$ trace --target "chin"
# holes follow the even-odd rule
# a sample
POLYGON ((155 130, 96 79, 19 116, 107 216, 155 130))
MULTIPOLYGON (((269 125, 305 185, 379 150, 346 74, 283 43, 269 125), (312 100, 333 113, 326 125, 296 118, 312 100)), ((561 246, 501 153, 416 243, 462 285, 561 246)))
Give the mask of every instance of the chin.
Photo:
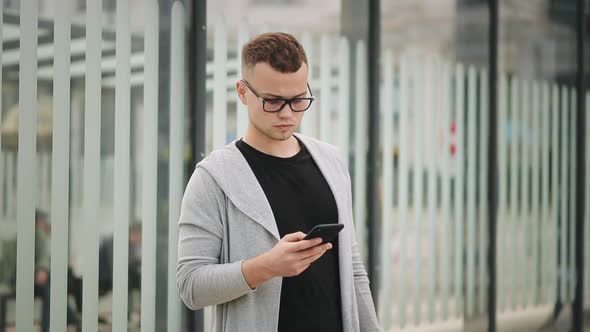
POLYGON ((292 137, 293 133, 294 132, 290 132, 286 133, 272 133, 269 135, 266 136, 272 139, 272 140, 279 141, 284 141, 288 140, 292 137))
POLYGON ((285 141, 289 140, 292 136, 292 133, 289 134, 281 135, 275 140, 285 141))

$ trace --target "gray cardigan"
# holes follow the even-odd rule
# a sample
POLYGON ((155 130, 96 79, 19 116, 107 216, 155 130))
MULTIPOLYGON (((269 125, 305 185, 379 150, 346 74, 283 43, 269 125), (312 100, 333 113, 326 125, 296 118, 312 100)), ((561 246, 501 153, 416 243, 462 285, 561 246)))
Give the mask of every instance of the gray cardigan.
MULTIPOLYGON (((198 164, 188 183, 183 199, 179 223, 177 281, 180 295, 186 305, 194 310, 215 304, 212 330, 217 331, 277 331, 282 278, 273 278, 254 290, 250 289, 242 274, 241 265, 244 260, 253 258, 273 248, 280 238, 271 208, 261 187, 242 154, 233 142, 223 148, 212 153, 198 164)), ((378 331, 379 327, 365 269, 361 260, 356 242, 353 222, 351 186, 349 174, 335 147, 308 137, 297 135, 309 151, 328 183, 335 197, 338 209, 339 222, 345 225, 339 236, 339 253, 341 296, 344 331, 378 331)))

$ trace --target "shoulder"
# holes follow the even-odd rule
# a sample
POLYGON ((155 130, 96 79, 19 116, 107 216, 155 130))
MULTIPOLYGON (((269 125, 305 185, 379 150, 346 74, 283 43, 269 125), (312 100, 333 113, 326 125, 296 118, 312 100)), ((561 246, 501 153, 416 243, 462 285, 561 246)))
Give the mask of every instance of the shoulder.
POLYGON ((296 137, 309 149, 321 152, 323 156, 336 159, 341 159, 341 150, 336 146, 326 142, 319 140, 315 138, 300 134, 296 134, 296 137))
POLYGON ((241 156, 241 154, 235 145, 235 141, 220 149, 215 150, 197 164, 196 165, 187 185, 187 191, 194 192, 207 192, 214 191, 218 193, 222 192, 221 188, 232 168, 236 168, 237 161, 241 156))
POLYGON ((227 165, 228 161, 229 163, 237 157, 239 157, 240 153, 236 146, 235 141, 230 143, 224 147, 213 151, 196 165, 195 168, 213 169, 217 169, 219 167, 227 165))
POLYGON ((340 148, 333 145, 317 139, 303 135, 297 134, 296 136, 306 147, 314 157, 315 160, 320 159, 325 162, 334 166, 339 171, 347 173, 348 169, 347 164, 343 158, 344 153, 340 148))

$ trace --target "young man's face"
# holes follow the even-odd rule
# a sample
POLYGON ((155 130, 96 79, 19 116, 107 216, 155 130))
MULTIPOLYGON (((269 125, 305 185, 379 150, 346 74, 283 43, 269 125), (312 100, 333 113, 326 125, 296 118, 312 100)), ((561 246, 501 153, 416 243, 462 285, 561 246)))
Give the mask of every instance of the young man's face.
MULTIPOLYGON (((293 112, 288 104, 280 111, 275 113, 271 113, 263 111, 263 103, 242 81, 237 84, 238 90, 238 94, 242 103, 247 106, 249 115, 249 132, 262 140, 284 141, 290 138, 299 125, 305 112, 293 112)), ((304 62, 297 72, 291 73, 282 73, 275 70, 268 63, 258 63, 244 77, 255 91, 263 98, 267 99, 278 98, 309 97, 307 84, 308 80, 308 68, 304 62)))

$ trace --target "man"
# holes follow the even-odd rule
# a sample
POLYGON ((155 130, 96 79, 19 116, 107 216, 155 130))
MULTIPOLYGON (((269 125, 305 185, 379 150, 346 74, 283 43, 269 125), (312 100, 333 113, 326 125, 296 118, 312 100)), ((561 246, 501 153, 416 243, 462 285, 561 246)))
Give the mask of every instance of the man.
MULTIPOLYGON (((128 291, 140 290, 141 272, 141 255, 142 233, 141 222, 135 221, 129 225, 129 242, 128 251, 129 255, 128 266, 128 291)), ((113 236, 111 235, 101 241, 99 248, 99 294, 103 295, 112 291, 113 279, 113 251, 114 247, 113 242, 113 236)))
MULTIPOLYGON (((129 257, 128 262, 128 296, 130 300, 128 302, 128 320, 132 319, 134 303, 133 302, 132 292, 141 290, 141 256, 142 234, 142 227, 139 220, 131 222, 129 229, 128 253, 129 257)), ((113 278, 114 242, 113 234, 101 240, 99 247, 99 262, 98 289, 99 295, 103 296, 113 291, 113 278)), ((99 323, 104 324, 109 324, 108 320, 99 314, 99 323)))
POLYGON ((313 100, 308 81, 308 62, 303 48, 293 36, 283 33, 271 33, 258 36, 245 45, 242 51, 242 80, 236 83, 239 100, 248 108, 249 122, 245 137, 211 154, 197 165, 184 193, 179 224, 177 283, 183 300, 192 310, 215 304, 213 331, 374 331, 379 329, 366 271, 361 261, 356 242, 352 217, 352 199, 349 174, 335 147, 308 137, 293 134, 313 100), (314 225, 339 222, 345 226, 336 240, 321 245, 321 239, 304 240, 305 235, 314 225))
MULTIPOLYGON (((34 288, 34 296, 38 297, 42 300, 41 321, 41 331, 49 331, 50 307, 50 253, 51 227, 48 214, 41 210, 35 209, 35 227, 34 288)), ((16 270, 17 248, 16 238, 4 242, 2 250, 3 254, 0 260, 0 283, 4 282, 8 284, 12 291, 12 293, 2 299, 4 301, 15 297, 16 285, 16 270)), ((68 295, 74 295, 77 303, 81 303, 81 280, 73 276, 71 271, 68 267, 68 295)), ((68 325, 73 324, 78 324, 79 320, 77 311, 68 304, 67 309, 67 319, 68 325)), ((0 318, 0 329, 3 327, 4 321, 0 318)), ((0 310, 5 310, 5 307, 0 305, 0 310)), ((0 312, 0 316, 4 317, 4 312, 0 312)), ((78 304, 80 309, 82 304, 78 304)))
POLYGON ((50 234, 51 227, 48 221, 48 215, 44 212, 36 209, 35 214, 35 266, 34 289, 34 295, 42 298, 41 329, 43 332, 48 331, 49 327, 50 299, 49 269, 50 267, 50 234))
MULTIPOLYGON (((34 275, 34 296, 42 298, 41 323, 41 331, 48 331, 49 327, 49 311, 50 309, 49 296, 50 240, 50 225, 48 221, 48 215, 43 211, 35 209, 35 238, 34 275)), ((0 281, 6 283, 12 291, 1 300, 4 301, 15 296, 16 286, 17 250, 16 237, 5 242, 2 249, 3 254, 0 260, 0 281)), ((3 305, 0 310, 6 310, 3 305)), ((6 322, 2 321, 2 325, 6 322)), ((0 313, 1 316, 5 313, 0 313)))

